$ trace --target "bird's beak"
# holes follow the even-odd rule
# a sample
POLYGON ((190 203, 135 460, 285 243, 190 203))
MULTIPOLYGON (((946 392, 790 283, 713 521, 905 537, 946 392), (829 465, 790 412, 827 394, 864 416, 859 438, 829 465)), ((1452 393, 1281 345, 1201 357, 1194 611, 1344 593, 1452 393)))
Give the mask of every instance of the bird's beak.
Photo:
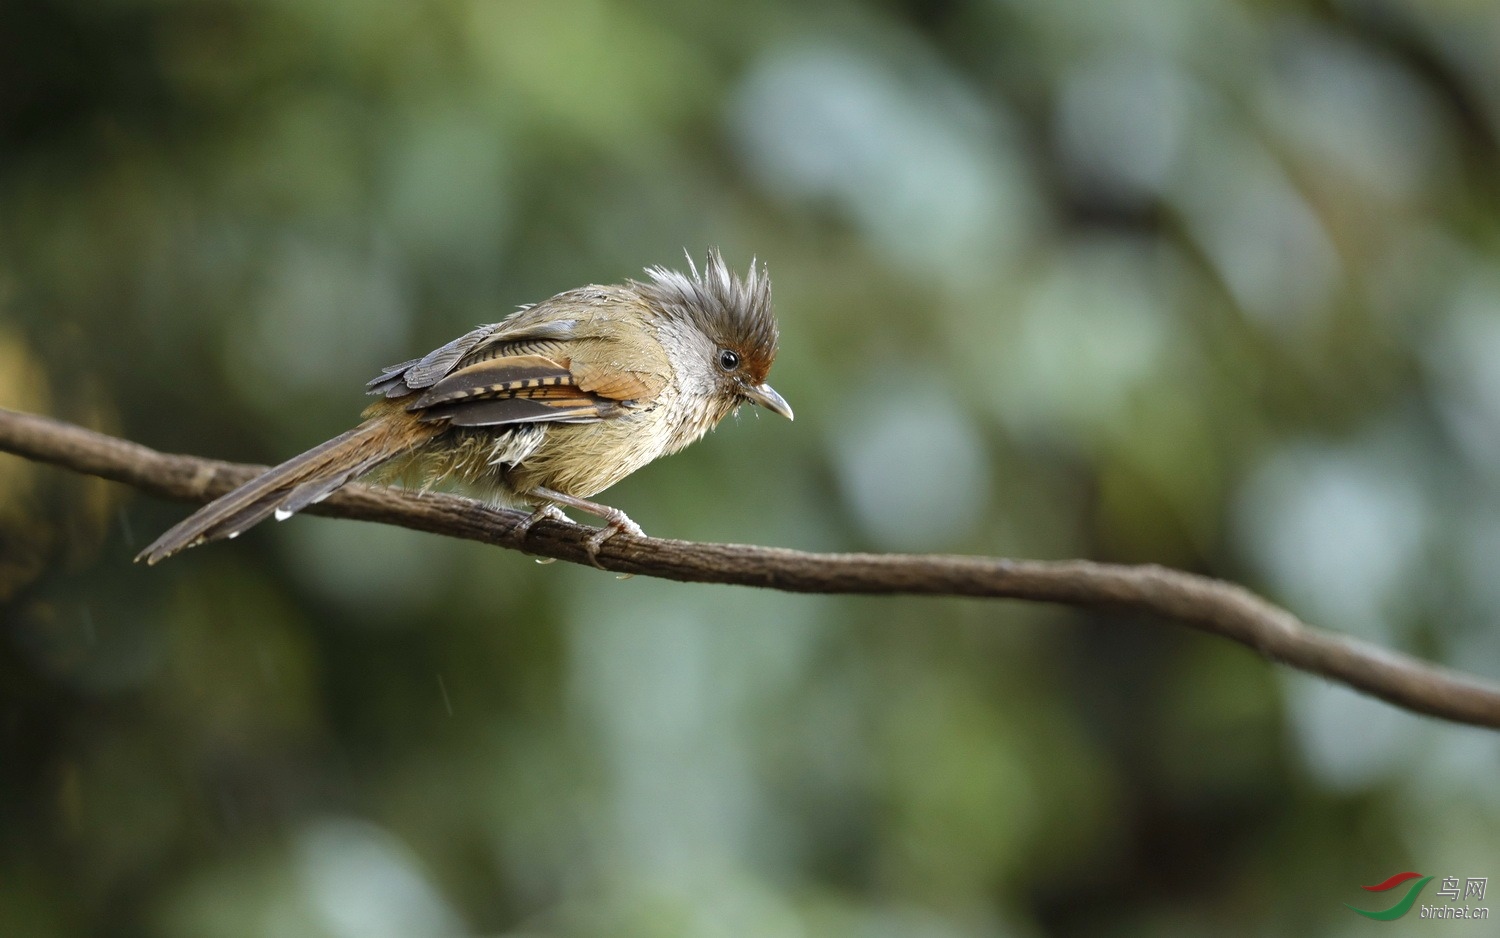
POLYGON ((745 386, 743 392, 745 398, 751 402, 785 417, 789 420, 793 420, 794 416, 792 408, 782 396, 766 383, 754 386, 745 386))

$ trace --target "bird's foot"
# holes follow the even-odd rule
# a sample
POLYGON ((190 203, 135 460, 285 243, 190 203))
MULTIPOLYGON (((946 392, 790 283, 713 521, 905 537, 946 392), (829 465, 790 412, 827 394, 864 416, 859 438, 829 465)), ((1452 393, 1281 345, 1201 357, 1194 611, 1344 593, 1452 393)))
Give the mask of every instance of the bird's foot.
POLYGON ((606 569, 599 563, 598 554, 603 544, 618 533, 624 533, 636 537, 645 537, 642 528, 627 516, 622 510, 545 487, 536 487, 530 490, 531 495, 555 504, 568 507, 591 514, 604 520, 606 524, 587 538, 584 545, 587 557, 592 565, 600 569, 606 569))
POLYGON ((591 564, 600 569, 606 569, 599 563, 598 554, 604 543, 617 534, 624 533, 634 537, 645 537, 643 529, 623 512, 617 509, 609 509, 611 515, 603 515, 606 523, 586 540, 585 547, 588 558, 591 564))
POLYGON ((567 522, 569 520, 566 516, 555 504, 545 503, 535 509, 530 515, 515 526, 510 533, 516 537, 523 545, 532 527, 541 520, 550 520, 567 522))

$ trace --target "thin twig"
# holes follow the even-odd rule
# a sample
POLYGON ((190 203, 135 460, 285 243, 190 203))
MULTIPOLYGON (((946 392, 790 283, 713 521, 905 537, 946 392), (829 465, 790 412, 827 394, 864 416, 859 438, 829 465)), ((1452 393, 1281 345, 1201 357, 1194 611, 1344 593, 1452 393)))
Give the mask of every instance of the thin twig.
MULTIPOLYGON (((744 585, 805 593, 947 595, 998 598, 1131 610, 1175 619, 1195 629, 1239 642, 1268 658, 1347 686, 1403 708, 1460 723, 1500 728, 1500 689, 1463 673, 1306 625, 1292 614, 1231 583, 1156 566, 1128 566, 1077 560, 1044 562, 944 555, 824 554, 758 546, 688 542, 620 534, 605 541, 596 559, 603 569, 682 581, 744 585)), ((253 477, 263 468, 154 451, 143 446, 48 418, 0 409, 0 450, 120 482, 153 494, 202 503, 253 477)), ((553 520, 538 521, 522 543, 513 534, 524 513, 490 507, 460 497, 354 484, 308 510, 318 514, 378 522, 491 544, 581 564, 590 564, 586 541, 593 528, 553 520)))

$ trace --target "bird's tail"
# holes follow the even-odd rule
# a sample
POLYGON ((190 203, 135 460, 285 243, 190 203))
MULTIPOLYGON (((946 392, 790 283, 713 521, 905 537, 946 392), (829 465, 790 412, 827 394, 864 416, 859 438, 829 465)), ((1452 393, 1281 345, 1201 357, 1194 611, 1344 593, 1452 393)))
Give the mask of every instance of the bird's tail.
POLYGON ((379 465, 408 452, 430 440, 439 430, 429 424, 380 415, 275 467, 208 504, 164 533, 134 559, 153 565, 187 548, 216 540, 234 537, 272 515, 280 521, 332 494, 336 490, 379 465))

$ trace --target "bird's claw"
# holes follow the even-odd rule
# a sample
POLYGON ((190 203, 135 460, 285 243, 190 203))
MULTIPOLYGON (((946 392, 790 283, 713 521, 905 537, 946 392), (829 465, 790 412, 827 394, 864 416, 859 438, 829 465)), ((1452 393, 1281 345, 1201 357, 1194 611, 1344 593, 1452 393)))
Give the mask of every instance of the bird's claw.
POLYGON ((606 569, 599 563, 598 554, 604 543, 617 534, 624 533, 634 537, 645 537, 643 529, 621 511, 617 516, 608 518, 606 524, 601 527, 585 541, 585 550, 590 563, 598 569, 606 569))
POLYGON ((541 520, 568 521, 566 515, 555 505, 547 503, 536 508, 528 517, 521 521, 510 531, 523 545, 532 527, 541 520))

